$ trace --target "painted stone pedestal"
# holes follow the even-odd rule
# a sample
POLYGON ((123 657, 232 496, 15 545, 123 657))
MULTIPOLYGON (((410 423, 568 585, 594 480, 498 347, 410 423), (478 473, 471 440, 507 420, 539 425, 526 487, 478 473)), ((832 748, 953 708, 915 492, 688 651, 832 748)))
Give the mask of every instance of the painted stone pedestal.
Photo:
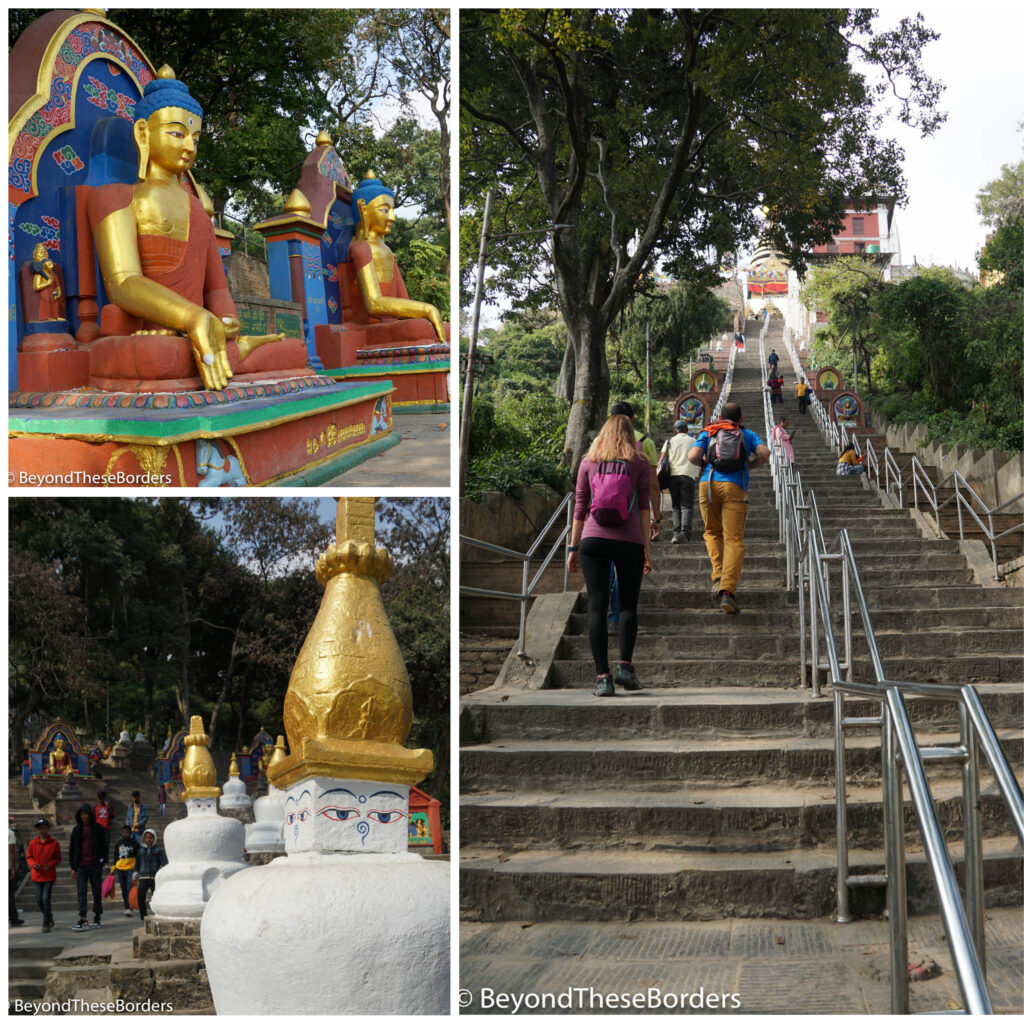
POLYGON ((371 1014, 449 1014, 449 876, 446 864, 425 861, 416 854, 294 853, 231 878, 214 894, 203 916, 201 932, 208 976, 218 1014, 322 1014, 329 1012, 371 1014))

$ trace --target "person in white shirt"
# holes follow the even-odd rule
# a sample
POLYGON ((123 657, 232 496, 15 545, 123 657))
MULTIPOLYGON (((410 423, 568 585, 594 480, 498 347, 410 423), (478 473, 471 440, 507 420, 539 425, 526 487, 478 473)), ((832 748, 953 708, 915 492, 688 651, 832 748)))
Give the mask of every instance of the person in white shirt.
POLYGON ((669 489, 672 503, 673 533, 671 540, 673 544, 690 540, 692 536, 693 507, 696 484, 701 472, 700 468, 689 461, 687 455, 695 443, 691 431, 696 432, 696 428, 683 418, 674 423, 674 435, 665 442, 662 453, 667 455, 670 472, 669 489))

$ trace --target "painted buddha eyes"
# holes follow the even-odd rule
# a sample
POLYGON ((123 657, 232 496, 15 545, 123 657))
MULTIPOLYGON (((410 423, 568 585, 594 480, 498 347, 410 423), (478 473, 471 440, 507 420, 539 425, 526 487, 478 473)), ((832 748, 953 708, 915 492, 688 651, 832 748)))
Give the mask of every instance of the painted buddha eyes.
POLYGON ((297 822, 305 822, 312 815, 308 808, 303 808, 296 812, 289 812, 286 816, 286 823, 291 826, 297 822))
MULTIPOLYGON (((344 822, 353 820, 362 816, 356 808, 345 808, 333 806, 329 806, 321 809, 318 813, 333 821, 344 822)), ((407 815, 401 810, 382 810, 372 809, 367 812, 366 817, 381 824, 390 824, 398 821, 407 815)))
POLYGON ((334 821, 343 822, 359 817, 359 812, 354 808, 342 808, 334 806, 328 806, 320 810, 319 813, 330 820, 334 821))
POLYGON ((398 810, 384 811, 371 810, 368 814, 368 817, 383 824, 387 824, 398 821, 405 816, 404 812, 398 810))

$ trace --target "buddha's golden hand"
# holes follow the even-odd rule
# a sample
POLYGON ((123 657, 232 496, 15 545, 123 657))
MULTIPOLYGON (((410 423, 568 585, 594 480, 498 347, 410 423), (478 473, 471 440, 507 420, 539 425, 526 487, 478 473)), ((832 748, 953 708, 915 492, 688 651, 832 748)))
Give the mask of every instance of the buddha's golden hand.
POLYGON ((228 318, 220 319, 208 311, 201 309, 188 326, 188 333, 194 357, 205 387, 209 390, 223 390, 232 376, 228 360, 226 344, 231 330, 231 337, 237 336, 239 325, 236 318, 228 318))
POLYGON ((443 320, 440 313, 436 307, 428 305, 429 313, 428 311, 427 318, 433 327, 440 342, 446 342, 443 320))

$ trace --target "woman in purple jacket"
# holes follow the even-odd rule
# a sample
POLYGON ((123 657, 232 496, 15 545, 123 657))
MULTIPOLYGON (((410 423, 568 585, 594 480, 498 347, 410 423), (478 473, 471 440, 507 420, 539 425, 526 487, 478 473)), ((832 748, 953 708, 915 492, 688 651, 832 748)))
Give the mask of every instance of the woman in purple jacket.
POLYGON ((596 696, 613 696, 615 691, 608 661, 607 615, 610 568, 613 562, 619 583, 619 660, 614 679, 627 691, 642 689, 631 661, 637 633, 636 609, 643 575, 651 571, 650 550, 650 464, 637 445, 631 421, 625 415, 614 415, 606 422, 581 463, 577 478, 574 518, 567 562, 570 571, 582 569, 587 587, 589 638, 597 673, 596 696))

